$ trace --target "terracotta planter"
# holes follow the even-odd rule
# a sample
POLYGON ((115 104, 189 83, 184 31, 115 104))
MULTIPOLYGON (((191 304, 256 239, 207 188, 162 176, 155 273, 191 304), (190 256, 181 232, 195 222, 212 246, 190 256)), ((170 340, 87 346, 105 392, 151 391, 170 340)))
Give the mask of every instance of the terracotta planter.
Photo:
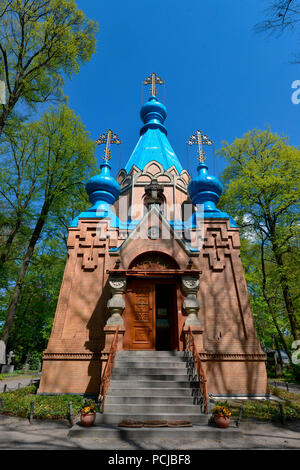
POLYGON ((218 427, 221 428, 227 428, 229 426, 230 422, 230 417, 231 416, 227 417, 220 415, 216 415, 215 413, 214 418, 215 422, 218 427))
POLYGON ((87 414, 81 414, 80 421, 82 426, 87 427, 91 426, 94 424, 96 416, 96 413, 89 413, 87 414))

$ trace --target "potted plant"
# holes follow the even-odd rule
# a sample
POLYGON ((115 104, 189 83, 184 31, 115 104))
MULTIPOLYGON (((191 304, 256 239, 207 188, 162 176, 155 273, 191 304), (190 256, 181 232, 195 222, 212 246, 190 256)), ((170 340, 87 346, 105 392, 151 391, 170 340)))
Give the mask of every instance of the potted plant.
POLYGON ((86 427, 91 426, 94 424, 96 416, 96 407, 94 402, 92 401, 85 401, 84 405, 81 409, 80 421, 82 426, 86 427))
POLYGON ((220 403, 216 403, 216 405, 212 410, 213 417, 215 422, 218 427, 222 428, 226 428, 230 425, 230 420, 231 412, 227 402, 218 402, 220 403))

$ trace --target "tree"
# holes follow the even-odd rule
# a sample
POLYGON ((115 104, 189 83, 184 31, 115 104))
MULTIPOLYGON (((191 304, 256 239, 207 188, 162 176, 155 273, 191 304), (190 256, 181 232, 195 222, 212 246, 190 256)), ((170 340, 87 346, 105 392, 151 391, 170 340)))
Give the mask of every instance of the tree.
POLYGON ((36 246, 41 236, 47 220, 51 214, 59 209, 67 206, 69 198, 79 193, 79 188, 84 180, 95 166, 94 152, 95 146, 78 117, 66 106, 61 106, 57 111, 53 108, 46 112, 40 121, 31 125, 33 134, 39 137, 35 152, 27 162, 27 169, 31 164, 34 168, 38 160, 38 193, 35 193, 35 199, 31 209, 34 215, 20 265, 16 283, 12 293, 4 329, 3 340, 7 343, 16 312, 26 273, 33 256, 36 246))
MULTIPOLYGON (((280 137, 269 130, 264 131, 254 130, 244 135, 242 139, 237 139, 230 145, 225 143, 219 153, 228 161, 229 165, 224 171, 223 178, 225 185, 225 192, 221 200, 221 205, 229 212, 237 215, 243 226, 251 228, 262 250, 268 249, 268 253, 271 258, 269 262, 276 268, 272 273, 274 283, 278 282, 282 299, 289 323, 291 333, 294 339, 300 339, 299 296, 293 275, 290 271, 291 253, 299 258, 299 248, 298 244, 299 228, 298 204, 300 191, 299 175, 300 171, 300 150, 288 145, 286 137, 280 137)), ((262 263, 267 260, 262 252, 262 263)), ((264 291, 266 297, 267 293, 266 285, 264 291)))
MULTIPOLYGON (((268 0, 269 5, 266 9, 267 19, 262 21, 255 25, 255 31, 259 33, 263 33, 268 32, 272 34, 280 35, 289 30, 298 30, 298 24, 300 20, 300 0, 268 0)), ((300 59, 299 54, 296 54, 295 63, 299 63, 300 59)))
MULTIPOLYGON (((16 368, 24 363, 27 353, 30 352, 31 358, 40 357, 45 349, 50 335, 67 255, 67 229, 74 218, 88 206, 88 199, 84 184, 71 194, 66 206, 57 206, 48 215, 43 231, 35 249, 25 277, 18 303, 16 313, 7 344, 7 348, 14 351, 16 368)), ((14 260, 6 260, 6 269, 9 282, 0 291, 0 324, 5 321, 9 304, 13 289, 13 284, 18 274, 17 268, 19 264, 14 260)), ((11 249, 13 256, 18 248, 18 244, 11 249)))
POLYGON ((297 24, 300 20, 299 16, 300 12, 300 0, 268 0, 269 6, 267 10, 268 19, 263 21, 256 26, 257 31, 264 31, 268 30, 272 32, 276 32, 281 33, 287 29, 293 29, 297 24))
POLYGON ((2 107, 0 114, 0 136, 17 103, 22 102, 33 108, 39 103, 62 97, 62 87, 65 77, 78 72, 80 65, 88 61, 95 50, 97 23, 86 18, 83 12, 77 8, 74 0, 0 0, 0 77, 5 80, 7 91, 7 102, 2 107))
POLYGON ((248 230, 241 229, 241 257, 248 287, 251 305, 257 332, 259 338, 262 343, 271 348, 273 347, 273 338, 279 337, 282 346, 291 361, 291 354, 287 344, 286 333, 289 326, 286 317, 282 300, 278 294, 278 284, 274 278, 274 267, 269 260, 269 247, 265 246, 263 239, 255 239, 250 235, 248 230))
POLYGON ((6 137, 7 142, 1 146, 1 155, 2 159, 0 171, 0 202, 2 209, 2 216, 0 220, 0 224, 2 235, 0 241, 0 272, 2 272, 4 263, 10 259, 10 253, 16 238, 20 236, 25 229, 26 222, 30 223, 32 215, 32 205, 33 199, 37 197, 40 189, 40 179, 42 166, 40 161, 42 157, 39 152, 40 137, 36 131, 36 124, 26 123, 8 133, 6 137))
POLYGON ((59 287, 62 277, 65 263, 66 253, 63 249, 63 244, 57 239, 50 239, 48 240, 41 240, 34 253, 25 278, 7 345, 8 350, 13 350, 15 354, 15 363, 17 367, 24 363, 27 353, 41 355, 46 347, 52 324, 59 291, 59 287))

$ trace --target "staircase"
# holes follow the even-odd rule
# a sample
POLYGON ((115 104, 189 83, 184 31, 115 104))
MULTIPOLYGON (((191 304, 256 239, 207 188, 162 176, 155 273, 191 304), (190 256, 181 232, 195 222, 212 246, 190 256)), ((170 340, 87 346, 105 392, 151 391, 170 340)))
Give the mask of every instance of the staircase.
POLYGON ((99 438, 105 447, 106 439, 116 438, 116 447, 120 439, 124 441, 149 439, 180 440, 185 439, 189 440, 207 437, 218 438, 231 438, 240 432, 233 424, 227 429, 221 429, 208 425, 210 415, 201 413, 199 399, 194 395, 198 388, 198 382, 193 383, 189 381, 187 363, 183 352, 175 351, 118 351, 116 357, 115 364, 111 378, 109 390, 105 400, 104 413, 97 413, 95 426, 84 428, 77 423, 69 430, 69 437, 84 437, 99 438), (193 427, 149 427, 135 428, 117 427, 123 419, 130 419, 136 421, 144 421, 165 420, 169 422, 180 421, 189 421, 193 427))
POLYGON ((116 424, 127 418, 140 421, 147 420, 166 420, 170 421, 185 420, 194 423, 207 423, 209 416, 201 413, 200 406, 196 404, 197 399, 193 397, 193 390, 187 374, 187 367, 184 357, 184 352, 174 351, 119 351, 116 357, 115 366, 112 374, 109 391, 105 402, 104 413, 97 418, 97 423, 116 424))

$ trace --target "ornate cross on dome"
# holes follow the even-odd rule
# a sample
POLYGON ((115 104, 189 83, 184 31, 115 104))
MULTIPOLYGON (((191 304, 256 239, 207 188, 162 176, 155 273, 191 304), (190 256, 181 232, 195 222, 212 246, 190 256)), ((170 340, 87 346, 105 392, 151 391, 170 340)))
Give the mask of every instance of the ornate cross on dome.
POLYGON ((203 163, 206 159, 205 154, 203 150, 203 146, 204 144, 211 145, 213 144, 213 142, 208 136, 204 134, 199 130, 197 130, 189 139, 187 142, 188 145, 192 145, 197 144, 198 146, 198 155, 197 157, 199 161, 203 163))
POLYGON ((155 73, 151 73, 143 82, 144 85, 151 85, 151 95, 156 96, 157 92, 155 85, 156 84, 164 84, 164 81, 155 73))
POLYGON ((101 134, 99 138, 96 141, 97 144, 106 144, 105 152, 103 156, 103 160, 107 161, 111 159, 111 148, 110 150, 111 144, 121 145, 121 141, 119 138, 117 134, 113 133, 114 132, 110 129, 105 133, 101 134))

